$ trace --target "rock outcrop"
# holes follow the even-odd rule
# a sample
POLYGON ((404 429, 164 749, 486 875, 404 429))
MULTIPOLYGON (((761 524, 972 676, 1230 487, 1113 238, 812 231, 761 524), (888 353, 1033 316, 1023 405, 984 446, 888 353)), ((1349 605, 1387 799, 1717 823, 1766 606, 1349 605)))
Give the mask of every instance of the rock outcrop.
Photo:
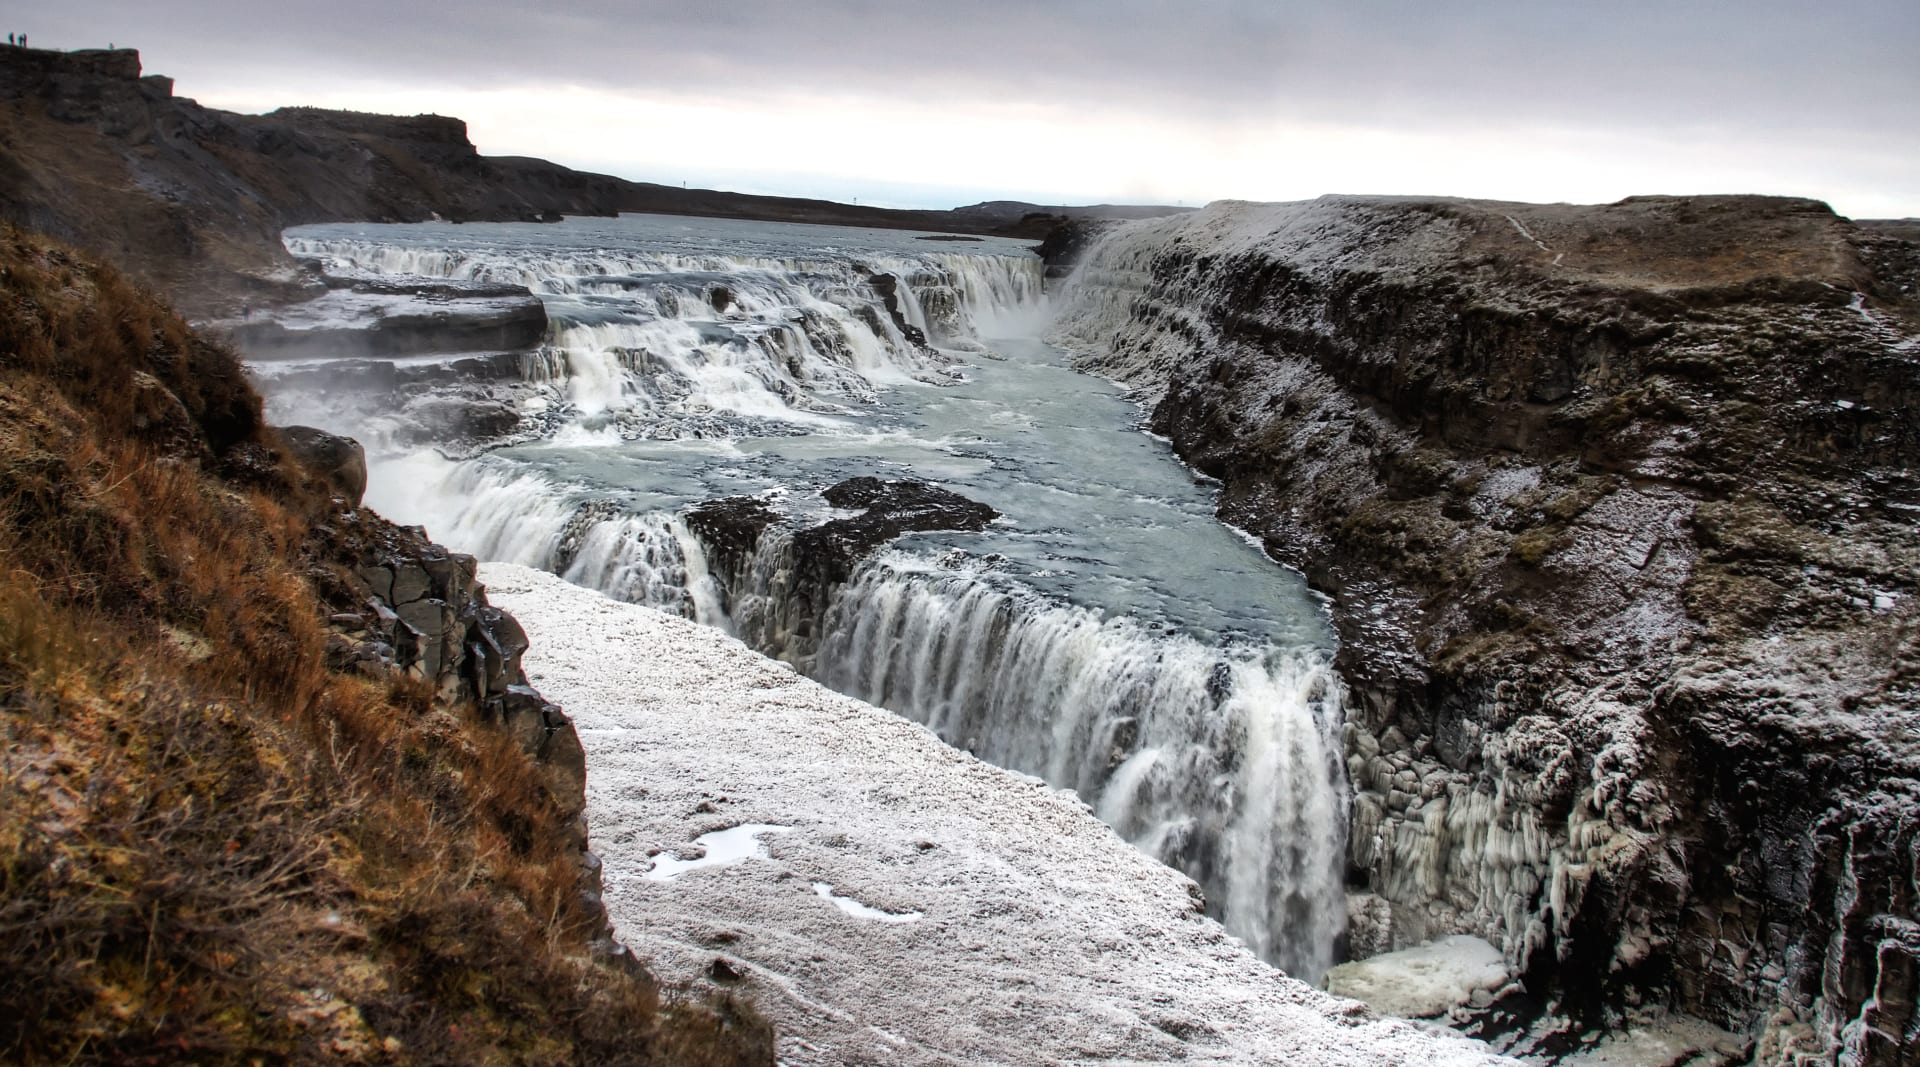
POLYGON ((358 507, 364 497, 368 475, 364 448, 355 440, 307 426, 288 426, 280 429, 281 439, 298 462, 320 477, 338 493, 340 501, 347 507, 358 507))
POLYGON ((858 477, 842 481, 822 492, 825 501, 836 508, 859 511, 857 515, 837 519, 800 531, 795 538, 797 554, 826 582, 844 582, 861 559, 884 544, 908 532, 944 530, 979 531, 999 515, 993 508, 931 484, 908 480, 886 481, 870 477, 858 477))
POLYGON ((272 321, 248 319, 222 325, 227 337, 251 359, 387 357, 430 354, 522 352, 536 348, 546 336, 549 321, 543 302, 523 286, 424 279, 351 281, 310 300, 277 310, 272 321))
POLYGON ((1866 1064, 1908 1063, 1916 1043, 1915 825, 1920 822, 1920 630, 1920 479, 1920 345, 1911 236, 1897 225, 1853 225, 1817 202, 1746 197, 1636 198, 1597 208, 1352 197, 1285 205, 1217 204, 1195 215, 1129 225, 1098 244, 1083 267, 1061 335, 1088 367, 1131 383, 1182 457, 1224 483, 1218 510, 1334 598, 1349 705, 1351 945, 1362 956, 1452 933, 1479 934, 1502 946, 1534 995, 1596 1027, 1616 1023, 1631 1004, 1654 1000, 1754 1036, 1760 1063, 1810 1052, 1866 1064))
POLYGON ((430 542, 421 528, 397 526, 365 508, 338 509, 312 532, 312 551, 318 558, 347 562, 349 567, 315 569, 314 578, 332 607, 327 653, 334 669, 358 671, 380 679, 399 674, 430 686, 439 705, 477 708, 479 721, 505 731, 540 767, 551 802, 561 808, 574 832, 568 844, 578 863, 583 905, 601 913, 599 863, 587 850, 584 753, 570 718, 530 686, 519 661, 528 647, 527 635, 511 615, 490 605, 477 576, 477 559, 430 542))
POLYGON ((686 513, 686 525, 699 540, 714 574, 721 580, 724 605, 746 643, 766 655, 801 662, 815 652, 822 624, 835 592, 849 580, 860 561, 907 532, 942 530, 980 530, 999 516, 993 508, 937 486, 917 481, 856 477, 831 486, 821 494, 830 506, 859 512, 797 529, 758 498, 738 497, 709 501, 686 513))

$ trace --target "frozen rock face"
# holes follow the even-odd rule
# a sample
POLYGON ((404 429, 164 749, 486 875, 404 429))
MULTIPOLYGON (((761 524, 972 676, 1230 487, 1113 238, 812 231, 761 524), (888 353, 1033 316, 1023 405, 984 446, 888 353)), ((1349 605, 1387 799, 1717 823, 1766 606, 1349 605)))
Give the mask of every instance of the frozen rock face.
POLYGON ((1466 933, 1496 943, 1536 994, 1601 1027, 1649 997, 1756 1037, 1761 1063, 1812 1051, 1862 1064, 1909 1062, 1915 1048, 1915 827, 1920 811, 1915 587, 1920 447, 1911 413, 1920 392, 1914 245, 1898 225, 1856 226, 1811 200, 1640 197, 1599 208, 1349 197, 1286 205, 1218 204, 1194 215, 1129 224, 1098 243, 1074 278, 1058 333, 1088 368, 1132 383, 1183 457, 1224 482, 1219 511, 1336 598, 1348 707, 1353 947, 1361 956, 1466 933))

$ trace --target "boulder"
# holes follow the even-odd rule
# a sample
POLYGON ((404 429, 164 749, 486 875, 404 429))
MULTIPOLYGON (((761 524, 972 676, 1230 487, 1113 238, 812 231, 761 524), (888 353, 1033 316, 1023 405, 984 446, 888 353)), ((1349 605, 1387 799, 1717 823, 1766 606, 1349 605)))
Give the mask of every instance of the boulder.
POLYGON ((292 426, 280 429, 281 439, 298 462, 322 478, 352 507, 358 507, 364 495, 368 476, 364 448, 353 438, 332 434, 314 427, 292 426))

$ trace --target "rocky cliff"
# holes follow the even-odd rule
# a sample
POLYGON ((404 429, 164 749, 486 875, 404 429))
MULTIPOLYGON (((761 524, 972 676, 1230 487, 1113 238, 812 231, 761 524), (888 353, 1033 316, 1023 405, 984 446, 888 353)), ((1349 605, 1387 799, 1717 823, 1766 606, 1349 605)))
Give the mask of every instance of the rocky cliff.
POLYGON ((1054 219, 1031 211, 898 211, 803 199, 685 189, 572 170, 538 158, 480 156, 460 119, 431 115, 403 117, 292 107, 261 115, 226 113, 174 95, 172 78, 144 75, 134 50, 64 52, 8 47, 0 50, 0 217, 109 257, 197 314, 224 312, 243 301, 314 290, 280 245, 279 233, 288 226, 333 221, 556 221, 564 214, 606 215, 632 211, 1041 237, 1054 219))
POLYGON ((727 999, 670 997, 609 935, 595 858, 586 849, 583 754, 570 720, 529 686, 519 663, 527 638, 475 582, 475 564, 361 508, 365 461, 354 443, 316 431, 271 429, 238 361, 113 270, 9 226, 0 231, 0 953, 0 1059, 18 1063, 323 1062, 771 1063, 771 1036, 751 1010, 727 999))
POLYGON ((1334 597, 1349 710, 1351 950, 1364 956, 1454 932, 1487 936, 1523 970, 1529 995, 1592 1026, 1614 1026, 1645 1002, 1672 1006, 1753 1036, 1757 1063, 1845 1053, 1854 1064, 1911 1063, 1916 1049, 1916 826, 1920 819, 1920 646, 1916 646, 1920 501, 1920 304, 1910 226, 1850 223, 1817 202, 1746 197, 1640 198, 1594 207, 1341 197, 1290 205, 1217 204, 1196 215, 1129 224, 1100 241, 1079 272, 1061 335, 1089 368, 1130 383, 1182 456, 1223 483, 1219 512, 1334 597))

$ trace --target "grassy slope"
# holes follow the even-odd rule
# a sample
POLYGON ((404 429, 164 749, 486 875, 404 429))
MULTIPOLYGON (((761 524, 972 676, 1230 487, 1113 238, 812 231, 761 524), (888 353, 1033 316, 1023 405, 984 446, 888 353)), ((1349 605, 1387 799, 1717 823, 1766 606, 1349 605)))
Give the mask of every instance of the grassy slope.
POLYGON ((746 1007, 666 997, 645 973, 591 961, 585 947, 596 921, 577 901, 576 871, 558 815, 523 751, 461 710, 436 707, 420 685, 339 673, 328 667, 322 588, 339 564, 326 557, 329 495, 281 452, 236 361, 114 272, 16 230, 0 231, 0 864, 0 1060, 24 1062, 771 1063, 770 1037, 746 1007))

